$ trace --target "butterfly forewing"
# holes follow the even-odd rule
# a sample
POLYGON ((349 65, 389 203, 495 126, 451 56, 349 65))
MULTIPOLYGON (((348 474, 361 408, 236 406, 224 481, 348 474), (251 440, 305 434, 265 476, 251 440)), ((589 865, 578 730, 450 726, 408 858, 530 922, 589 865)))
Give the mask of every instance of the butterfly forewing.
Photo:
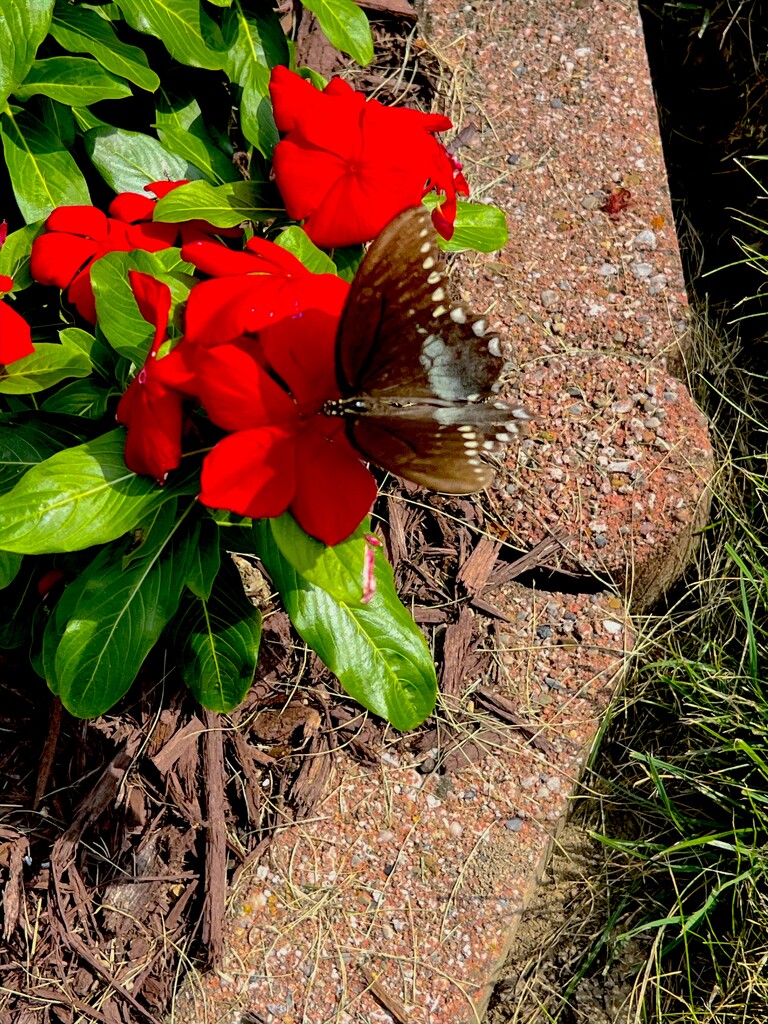
POLYGON ((337 334, 337 367, 350 440, 366 457, 393 473, 436 490, 452 493, 471 493, 489 485, 493 472, 481 458, 521 431, 527 413, 498 399, 492 391, 502 367, 498 338, 485 338, 483 322, 449 301, 443 275, 442 262, 429 212, 421 206, 398 215, 372 244, 352 284, 337 334))
POLYGON ((447 295, 442 259, 429 213, 423 206, 403 212, 388 224, 369 249, 352 284, 339 328, 338 357, 343 389, 358 395, 395 393, 402 396, 408 391, 412 397, 434 396, 452 401, 488 391, 499 375, 503 360, 489 350, 487 340, 478 335, 480 321, 472 318, 459 307, 452 307, 447 295), (451 318, 457 315, 464 323, 451 318))

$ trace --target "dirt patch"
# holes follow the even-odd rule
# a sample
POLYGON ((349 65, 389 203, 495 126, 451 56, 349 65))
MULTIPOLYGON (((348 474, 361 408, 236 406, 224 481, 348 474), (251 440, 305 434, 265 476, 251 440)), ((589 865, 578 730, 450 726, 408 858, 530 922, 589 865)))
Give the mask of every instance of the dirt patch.
POLYGON ((636 939, 617 948, 595 950, 595 941, 611 913, 610 890, 605 878, 606 864, 605 850, 581 822, 568 821, 554 847, 553 856, 523 916, 488 1011, 487 1024, 558 1024, 616 1024, 633 990, 636 966, 644 957, 644 948, 636 939))

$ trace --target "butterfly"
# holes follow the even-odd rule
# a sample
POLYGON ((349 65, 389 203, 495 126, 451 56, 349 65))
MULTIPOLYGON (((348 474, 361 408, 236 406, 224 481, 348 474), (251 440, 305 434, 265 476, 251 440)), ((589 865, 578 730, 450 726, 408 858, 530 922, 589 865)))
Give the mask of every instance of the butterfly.
POLYGON ((503 363, 498 336, 485 337, 485 321, 448 302, 442 261, 429 211, 424 206, 406 210, 394 218, 371 245, 352 282, 336 336, 336 367, 342 398, 326 404, 326 414, 345 416, 348 439, 366 459, 407 480, 447 494, 469 494, 490 486, 494 469, 483 458, 525 432, 532 417, 524 407, 501 400, 496 393, 503 363))

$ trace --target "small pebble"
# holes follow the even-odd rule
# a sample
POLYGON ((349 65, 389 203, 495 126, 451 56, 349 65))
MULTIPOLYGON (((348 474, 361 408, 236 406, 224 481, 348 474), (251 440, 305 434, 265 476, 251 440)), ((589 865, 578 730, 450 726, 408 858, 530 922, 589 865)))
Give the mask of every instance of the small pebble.
POLYGON ((536 631, 539 638, 544 639, 551 638, 553 632, 551 626, 546 625, 538 626, 536 631))
POLYGON ((463 826, 457 821, 452 821, 449 825, 448 831, 453 837, 458 838, 463 832, 463 826))
POLYGON ((605 631, 611 635, 617 635, 623 631, 623 624, 614 620, 603 620, 603 627, 605 631))
POLYGON ((517 832, 521 830, 523 826, 523 821, 518 817, 514 817, 509 819, 505 823, 505 827, 508 831, 517 832))
POLYGON ((510 153, 506 156, 506 161, 508 165, 513 166, 518 163, 520 158, 519 155, 510 153))
POLYGON ((550 100, 550 107, 554 109, 562 109, 564 106, 562 99, 556 97, 550 100))
POLYGON ((611 264, 605 263, 598 269, 598 273, 600 276, 607 277, 617 275, 619 271, 617 266, 611 264))
POLYGON ((594 538, 594 543, 597 548, 601 549, 607 546, 608 542, 607 537, 603 534, 599 534, 594 538))
POLYGON ((630 269, 635 278, 642 279, 650 277, 653 271, 653 267, 649 263, 634 262, 630 264, 630 269))
POLYGON ((655 232, 649 229, 646 229, 637 234, 632 241, 634 248, 642 250, 655 250, 657 246, 657 240, 655 232))
POLYGON ((551 289, 546 289, 540 293, 540 301, 545 308, 554 308, 559 304, 560 298, 557 292, 551 289))

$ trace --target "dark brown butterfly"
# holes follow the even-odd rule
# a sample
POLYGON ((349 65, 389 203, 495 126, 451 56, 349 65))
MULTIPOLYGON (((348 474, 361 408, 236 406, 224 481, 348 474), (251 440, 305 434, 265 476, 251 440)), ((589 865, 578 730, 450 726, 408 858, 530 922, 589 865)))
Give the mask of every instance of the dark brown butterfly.
POLYGON ((482 458, 522 433, 532 417, 523 407, 501 401, 494 391, 503 365, 498 337, 486 337, 484 320, 472 317, 462 306, 452 306, 446 296, 441 257, 429 211, 420 207, 407 210, 394 218, 372 244, 353 280, 340 323, 336 343, 337 373, 343 399, 326 404, 326 413, 346 416, 349 440, 366 458, 394 474, 437 491, 456 494, 477 492, 492 483, 493 468, 482 458))

